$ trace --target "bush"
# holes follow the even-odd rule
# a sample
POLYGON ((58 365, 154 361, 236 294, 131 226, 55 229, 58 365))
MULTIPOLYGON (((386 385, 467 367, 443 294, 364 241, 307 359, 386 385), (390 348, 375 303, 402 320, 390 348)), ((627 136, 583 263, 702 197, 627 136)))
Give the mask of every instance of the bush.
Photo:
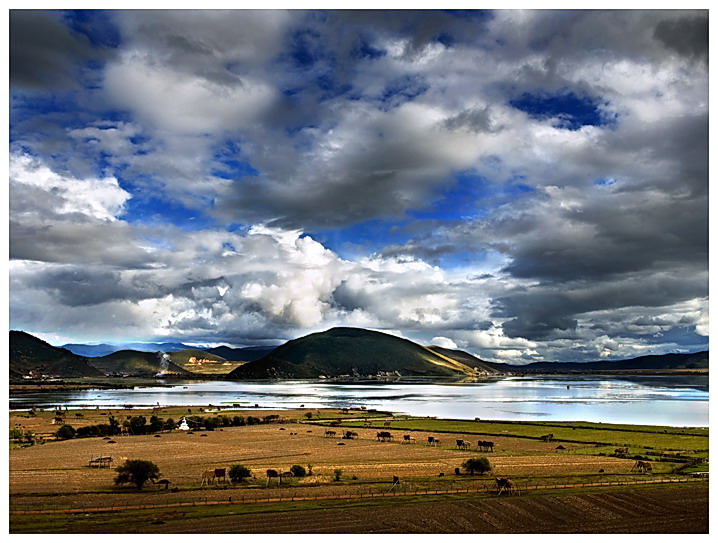
POLYGON ((237 483, 241 482, 245 479, 251 477, 251 470, 245 466, 240 464, 236 464, 229 467, 229 476, 232 483, 237 483))
POLYGON ((126 483, 133 483, 140 491, 147 480, 152 480, 162 476, 157 465, 150 461, 144 460, 126 460, 122 465, 116 468, 117 474, 115 478, 115 484, 118 485, 126 483))
POLYGON ((55 433, 55 436, 59 439, 65 440, 68 439, 72 439, 75 435, 76 431, 71 425, 65 424, 60 427, 55 433))
POLYGON ((305 468, 299 465, 293 465, 290 469, 290 470, 295 477, 302 477, 306 476, 306 472, 305 468))
POLYGON ((472 475, 476 472, 478 472, 480 476, 487 472, 492 470, 492 467, 487 457, 477 457, 468 459, 461 466, 472 475))
POLYGON ((341 471, 343 470, 336 468, 338 469, 334 469, 334 477, 335 475, 334 481, 340 481, 341 476, 343 472, 341 471))

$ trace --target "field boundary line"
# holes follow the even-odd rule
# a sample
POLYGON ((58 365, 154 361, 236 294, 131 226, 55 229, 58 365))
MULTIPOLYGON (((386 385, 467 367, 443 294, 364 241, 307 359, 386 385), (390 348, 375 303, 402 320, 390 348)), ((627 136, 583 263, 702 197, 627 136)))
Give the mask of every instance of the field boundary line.
MULTIPOLYGON (((321 501, 332 500, 431 495, 465 494, 474 493, 491 493, 491 489, 486 487, 473 489, 450 489, 380 492, 337 494, 316 496, 262 497, 237 499, 230 498, 221 500, 201 500, 167 503, 107 506, 90 508, 72 507, 62 509, 58 508, 36 509, 10 509, 8 514, 15 515, 90 513, 97 513, 136 510, 202 506, 206 506, 301 501, 321 501)), ((668 478, 627 481, 613 481, 566 484, 517 486, 519 491, 593 487, 608 486, 623 486, 672 483, 706 482, 707 478, 685 477, 687 478, 668 478)))

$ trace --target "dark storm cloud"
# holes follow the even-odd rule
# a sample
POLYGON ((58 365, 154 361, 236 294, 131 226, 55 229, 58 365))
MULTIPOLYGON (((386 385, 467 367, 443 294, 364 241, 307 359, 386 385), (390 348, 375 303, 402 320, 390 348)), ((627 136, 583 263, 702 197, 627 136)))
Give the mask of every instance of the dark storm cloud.
POLYGON ((89 270, 85 268, 68 267, 35 275, 27 280, 26 287, 42 289, 55 297, 64 305, 70 307, 102 304, 111 301, 124 300, 137 294, 120 285, 120 276, 117 272, 94 270, 89 270))
POLYGON ((40 89, 58 87, 78 87, 75 77, 76 71, 85 62, 102 58, 84 35, 71 32, 54 13, 36 10, 10 10, 10 84, 40 89))
POLYGON ((654 33, 655 37, 667 47, 688 58, 695 60, 707 61, 708 55, 708 17, 704 15, 695 15, 672 20, 664 20, 657 24, 654 33))
POLYGON ((42 262, 67 263, 83 262, 87 265, 112 265, 124 268, 141 268, 150 266, 154 263, 149 252, 138 243, 137 231, 124 223, 109 224, 105 223, 75 223, 59 222, 54 224, 46 223, 28 223, 15 220, 9 222, 10 246, 10 259, 31 260, 42 262))
MULTIPOLYGON (((545 285, 537 285, 527 289, 518 289, 494 300, 494 316, 511 318, 502 325, 505 332, 509 337, 521 337, 533 340, 568 338, 577 339, 581 337, 577 332, 578 319, 595 312, 619 312, 623 308, 631 307, 637 316, 631 323, 637 327, 655 326, 660 321, 641 313, 656 308, 668 308, 683 301, 704 297, 707 290, 707 273, 688 268, 677 268, 670 273, 642 273, 600 282, 545 285)), ((622 322, 618 327, 626 331, 626 323, 622 322)), ((653 334, 654 330, 647 330, 647 334, 653 334)))

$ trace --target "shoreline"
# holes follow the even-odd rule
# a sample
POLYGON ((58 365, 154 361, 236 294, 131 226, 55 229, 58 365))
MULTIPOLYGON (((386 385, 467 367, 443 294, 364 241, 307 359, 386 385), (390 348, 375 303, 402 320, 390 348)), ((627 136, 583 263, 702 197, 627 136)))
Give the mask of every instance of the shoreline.
MULTIPOLYGON (((18 394, 57 391, 101 389, 132 389, 138 387, 170 387, 174 381, 214 380, 218 381, 259 382, 318 381, 337 384, 364 384, 401 383, 418 384, 429 381, 433 382, 445 380, 439 377, 426 378, 411 376, 388 378, 354 377, 340 377, 320 379, 251 379, 242 380, 227 379, 225 375, 215 375, 201 374, 175 379, 146 378, 138 377, 122 378, 118 377, 88 378, 83 382, 74 382, 41 380, 9 383, 9 392, 18 394)), ((604 370, 549 372, 514 372, 503 374, 493 374, 467 380, 445 379, 447 383, 459 383, 513 377, 571 377, 597 375, 608 375, 625 376, 629 375, 650 376, 693 375, 709 375, 709 369, 704 369, 604 370)))

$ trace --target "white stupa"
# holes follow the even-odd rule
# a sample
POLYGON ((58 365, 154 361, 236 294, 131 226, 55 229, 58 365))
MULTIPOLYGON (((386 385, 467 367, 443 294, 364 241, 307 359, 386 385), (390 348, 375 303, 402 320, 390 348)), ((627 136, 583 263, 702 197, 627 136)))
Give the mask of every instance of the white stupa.
POLYGON ((186 430, 184 431, 190 430, 190 427, 188 425, 185 417, 182 417, 182 418, 178 427, 179 430, 186 430))

